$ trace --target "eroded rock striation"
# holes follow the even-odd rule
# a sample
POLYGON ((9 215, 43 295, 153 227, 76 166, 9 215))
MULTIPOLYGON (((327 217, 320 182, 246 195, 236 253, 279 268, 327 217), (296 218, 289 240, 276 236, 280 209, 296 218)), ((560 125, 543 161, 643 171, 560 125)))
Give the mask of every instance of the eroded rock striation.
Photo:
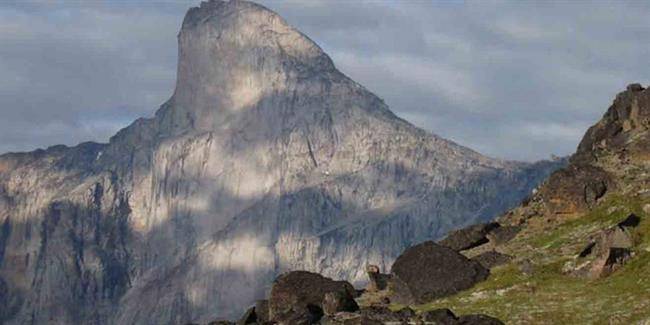
POLYGON ((4 306, 0 315, 5 324, 34 323, 67 324, 172 324, 234 318, 268 292, 275 276, 285 271, 303 269, 354 282, 365 280, 365 265, 374 264, 385 270, 405 248, 424 240, 437 239, 453 228, 484 221, 520 201, 535 185, 559 165, 554 162, 527 164, 491 159, 415 127, 394 115, 382 100, 338 71, 329 57, 317 45, 270 10, 246 1, 210 1, 188 11, 178 36, 179 50, 177 85, 173 95, 152 118, 141 118, 115 135, 107 144, 86 143, 73 147, 58 146, 26 153, 0 155, 0 276, 4 306))

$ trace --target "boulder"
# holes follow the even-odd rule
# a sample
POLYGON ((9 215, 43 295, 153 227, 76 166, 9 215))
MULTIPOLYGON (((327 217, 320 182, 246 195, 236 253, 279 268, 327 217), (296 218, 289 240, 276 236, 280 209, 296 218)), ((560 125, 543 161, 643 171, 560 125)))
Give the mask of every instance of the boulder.
POLYGON ((500 245, 510 241, 521 231, 521 227, 517 226, 503 226, 492 229, 486 236, 488 240, 496 245, 500 245))
POLYGON ((380 273, 379 267, 375 265, 368 265, 367 269, 367 273, 369 278, 369 282, 366 289, 371 292, 380 291, 386 289, 389 277, 391 277, 387 274, 380 273))
POLYGON ((512 256, 504 254, 494 251, 488 251, 471 258, 471 260, 475 261, 481 264, 484 268, 489 269, 501 265, 505 264, 512 260, 512 256))
POLYGON ((588 244, 578 255, 579 258, 589 258, 594 259, 589 263, 589 259, 573 272, 575 275, 596 278, 604 277, 610 274, 619 268, 632 257, 633 239, 627 229, 638 225, 640 218, 632 214, 618 224, 618 225, 600 232, 594 241, 588 244))
POLYGON ((548 179, 540 191, 545 206, 551 214, 560 215, 573 215, 584 212, 591 208, 603 197, 613 184, 611 175, 599 167, 594 166, 577 161, 568 166, 553 173, 548 179))
POLYGON ((634 228, 638 226, 641 220, 641 218, 636 215, 632 213, 625 219, 617 224, 618 227, 623 228, 634 228))
POLYGON ((504 325, 504 323, 498 319, 493 317, 481 314, 473 314, 469 315, 460 316, 457 323, 459 325, 504 325))
POLYGON ((477 262, 469 259, 452 249, 427 241, 407 249, 403 254, 398 257, 392 266, 391 275, 388 286, 391 303, 397 303, 407 305, 425 303, 434 299, 450 295, 469 288, 478 282, 485 280, 489 276, 489 271, 477 262))
MULTIPOLYGON (((337 293, 345 297, 344 299, 353 301, 356 292, 352 285, 345 281, 335 281, 319 274, 305 271, 293 271, 281 275, 275 280, 271 289, 268 305, 270 319, 279 323, 294 324, 305 324, 317 321, 323 316, 323 301, 327 293, 337 293)), ((350 312, 358 309, 358 305, 346 305, 350 312)))
POLYGON ((444 308, 446 309, 438 309, 422 312, 419 316, 420 321, 426 324, 447 325, 456 325, 458 320, 458 319, 451 310, 444 308))
POLYGON ((626 248, 611 247, 607 253, 600 256, 592 263, 591 276, 595 278, 604 277, 612 273, 624 265, 631 257, 631 249, 626 248))
POLYGON ((438 242, 441 245, 456 251, 462 251, 476 247, 486 243, 490 240, 485 236, 491 231, 499 227, 499 223, 489 223, 485 224, 472 225, 464 228, 452 231, 442 240, 438 242))
POLYGON ((346 311, 354 311, 360 309, 352 296, 346 292, 335 291, 333 292, 329 292, 325 294, 322 304, 322 308, 325 315, 333 315, 339 312, 346 311))

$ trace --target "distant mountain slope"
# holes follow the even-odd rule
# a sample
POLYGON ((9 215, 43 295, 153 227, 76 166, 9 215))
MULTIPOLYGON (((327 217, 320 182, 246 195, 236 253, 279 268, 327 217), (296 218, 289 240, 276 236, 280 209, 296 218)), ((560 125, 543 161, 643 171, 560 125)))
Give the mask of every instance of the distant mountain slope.
POLYGON ((277 273, 295 268, 316 271, 335 278, 363 281, 367 262, 387 268, 397 255, 413 243, 442 236, 451 229, 488 219, 521 201, 543 179, 563 162, 518 163, 492 159, 419 129, 393 115, 383 101, 338 71, 328 56, 317 45, 266 8, 246 1, 210 1, 188 11, 179 34, 178 80, 174 94, 151 119, 140 119, 114 136, 108 144, 85 143, 73 148, 57 146, 41 151, 0 155, 0 276, 0 297, 5 303, 0 315, 5 323, 96 324, 177 324, 239 315, 246 306, 264 294, 277 273))
POLYGON ((504 244, 489 243, 465 252, 469 256, 475 256, 483 252, 494 250, 514 257, 513 261, 492 270, 492 274, 488 280, 467 291, 452 297, 435 301, 419 308, 424 311, 444 306, 460 313, 482 312, 495 316, 509 324, 647 324, 650 320, 650 92, 637 84, 633 84, 618 95, 602 119, 588 130, 568 166, 555 172, 540 186, 539 191, 523 204, 499 218, 501 223, 513 225, 522 229, 513 240, 504 244))

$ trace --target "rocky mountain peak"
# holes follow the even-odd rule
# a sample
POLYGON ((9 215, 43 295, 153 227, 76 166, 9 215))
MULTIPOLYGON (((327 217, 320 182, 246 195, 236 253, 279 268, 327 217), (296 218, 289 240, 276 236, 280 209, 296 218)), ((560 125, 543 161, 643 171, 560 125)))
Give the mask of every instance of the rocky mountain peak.
POLYGON ((291 26, 277 14, 260 5, 245 1, 229 1, 211 0, 188 10, 178 37, 179 51, 177 85, 172 101, 174 107, 173 120, 169 123, 175 131, 185 131, 188 127, 200 130, 214 130, 248 110, 255 109, 267 98, 309 87, 304 81, 319 77, 318 83, 327 83, 340 76, 330 58, 314 42, 291 26))
POLYGON ((639 134, 647 131, 650 127, 650 92, 639 84, 635 83, 627 86, 627 89, 617 95, 614 101, 600 121, 589 129, 583 138, 578 148, 576 155, 578 156, 589 155, 601 150, 615 151, 623 148, 629 145, 637 139, 639 134))

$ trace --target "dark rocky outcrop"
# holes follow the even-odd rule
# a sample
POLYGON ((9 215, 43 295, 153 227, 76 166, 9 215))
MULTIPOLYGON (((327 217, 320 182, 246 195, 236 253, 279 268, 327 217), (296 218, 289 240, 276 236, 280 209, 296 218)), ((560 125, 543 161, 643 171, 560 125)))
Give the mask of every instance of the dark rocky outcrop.
POLYGON ((623 228, 634 228, 638 226, 641 220, 642 219, 638 216, 632 213, 625 219, 617 224, 618 227, 623 228))
POLYGON ((505 264, 512 260, 512 256, 500 253, 496 251, 487 251, 476 256, 470 259, 473 261, 475 261, 482 265, 485 269, 490 269, 497 266, 505 264))
POLYGON ((488 242, 488 238, 486 236, 493 230, 499 227, 499 223, 487 223, 485 224, 479 224, 470 226, 450 232, 444 239, 438 242, 441 245, 452 249, 456 251, 461 251, 473 248, 488 242))
POLYGON ((561 215, 570 215, 583 212, 595 205, 596 203, 614 184, 610 175, 600 167, 578 162, 571 165, 552 174, 547 181, 546 186, 541 189, 540 194, 543 198, 547 208, 552 214, 561 215))
POLYGON ((475 261, 471 261, 459 253, 447 247, 429 241, 411 247, 398 257, 391 269, 391 278, 389 282, 389 288, 391 302, 406 304, 424 303, 434 299, 450 295, 469 288, 488 277, 489 271, 475 261))
POLYGON ((324 315, 323 302, 327 293, 336 304, 336 311, 354 311, 359 308, 354 301, 355 290, 350 283, 343 281, 335 281, 319 274, 305 271, 294 271, 279 276, 275 281, 272 287, 269 299, 269 315, 271 320, 289 324, 294 323, 308 323, 316 321, 324 315))

